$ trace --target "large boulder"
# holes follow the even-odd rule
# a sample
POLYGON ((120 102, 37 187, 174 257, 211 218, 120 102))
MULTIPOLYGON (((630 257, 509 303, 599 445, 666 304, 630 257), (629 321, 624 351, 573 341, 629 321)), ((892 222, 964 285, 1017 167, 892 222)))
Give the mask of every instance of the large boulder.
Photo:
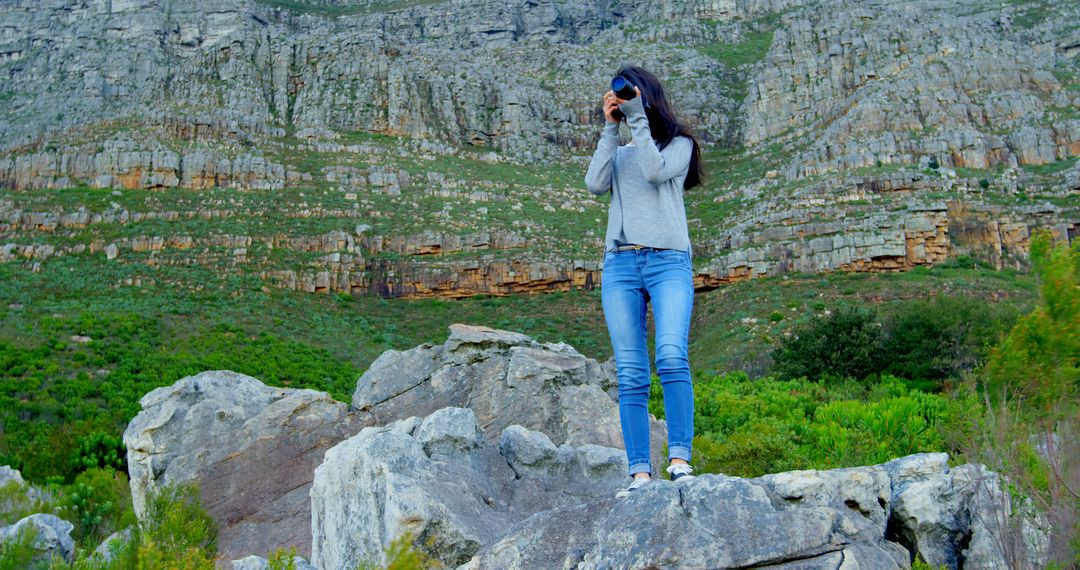
POLYGON ((32 534, 31 546, 35 552, 34 560, 50 560, 58 557, 69 563, 73 561, 75 544, 70 534, 74 527, 71 523, 51 514, 35 514, 24 518, 11 525, 0 528, 0 544, 24 540, 32 534))
MULTIPOLYGON (((448 341, 440 345, 424 344, 405 351, 390 350, 382 354, 359 379, 352 401, 355 408, 376 418, 378 424, 412 416, 425 416, 441 408, 450 406, 472 408, 485 435, 496 439, 508 425, 515 424, 547 434, 555 444, 590 444, 623 448, 614 388, 617 383, 612 367, 585 357, 565 343, 540 343, 523 334, 464 324, 452 324, 448 341)), ((666 437, 663 423, 652 420, 654 462, 663 459, 660 453, 666 437)))
POLYGON ((155 488, 168 483, 197 483, 204 506, 220 526, 219 551, 228 559, 294 545, 303 556, 310 551, 310 505, 308 492, 315 467, 321 462, 326 449, 359 430, 355 417, 349 414, 345 404, 337 402, 321 391, 273 388, 251 377, 227 371, 209 371, 180 380, 171 386, 155 389, 141 399, 142 411, 130 422, 124 434, 135 513, 143 515, 148 494, 155 488))
MULTIPOLYGON (((380 561, 386 545, 408 532, 415 546, 448 566, 466 569, 571 568, 586 570, 657 567, 670 568, 909 568, 916 555, 951 568, 1008 568, 998 545, 1002 537, 993 522, 1001 507, 1000 481, 982 466, 966 465, 948 469, 946 454, 920 454, 878 465, 846 469, 793 471, 749 479, 707 474, 674 483, 659 479, 619 501, 613 495, 625 483, 623 451, 594 445, 557 445, 546 434, 514 424, 503 428, 495 444, 468 408, 444 408, 424 418, 411 417, 379 428, 367 428, 328 451, 312 486, 313 563, 320 568, 352 567, 363 561, 380 561)), ((1032 544, 1045 543, 1045 529, 1031 528, 1032 544)), ((1037 566, 1039 558, 1033 550, 1022 557, 1037 566)))
POLYGON ((865 568, 907 568, 910 554, 902 547, 885 539, 890 480, 881 466, 859 469, 781 474, 755 480, 707 475, 676 484, 658 480, 623 501, 612 498, 625 482, 625 454, 621 450, 589 444, 557 446, 546 434, 513 424, 502 430, 496 444, 491 442, 470 409, 450 407, 423 418, 411 418, 363 431, 329 450, 312 486, 313 563, 319 568, 344 568, 380 559, 387 544, 407 532, 412 534, 414 546, 450 567, 483 568, 615 568, 632 567, 733 568, 801 561, 804 567, 837 567, 842 559, 865 568))

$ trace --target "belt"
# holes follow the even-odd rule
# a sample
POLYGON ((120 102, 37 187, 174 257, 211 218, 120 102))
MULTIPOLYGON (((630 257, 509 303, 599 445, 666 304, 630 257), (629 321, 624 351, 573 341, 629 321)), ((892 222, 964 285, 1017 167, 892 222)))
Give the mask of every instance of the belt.
POLYGON ((637 250, 647 249, 656 250, 660 250, 669 249, 671 248, 658 248, 649 246, 645 246, 637 244, 629 244, 615 247, 612 251, 637 250))

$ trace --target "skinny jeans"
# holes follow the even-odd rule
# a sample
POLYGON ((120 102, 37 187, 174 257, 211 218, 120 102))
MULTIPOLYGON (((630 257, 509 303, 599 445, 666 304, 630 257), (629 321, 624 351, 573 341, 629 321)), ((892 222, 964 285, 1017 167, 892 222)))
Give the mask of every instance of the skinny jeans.
POLYGON ((668 433, 668 459, 679 458, 690 462, 693 434, 693 391, 688 359, 688 337, 694 294, 690 255, 688 251, 645 247, 639 250, 605 251, 601 280, 602 304, 617 368, 620 424, 628 460, 629 475, 645 471, 651 474, 648 405, 651 372, 647 344, 647 304, 651 302, 655 325, 655 366, 662 386, 668 433))

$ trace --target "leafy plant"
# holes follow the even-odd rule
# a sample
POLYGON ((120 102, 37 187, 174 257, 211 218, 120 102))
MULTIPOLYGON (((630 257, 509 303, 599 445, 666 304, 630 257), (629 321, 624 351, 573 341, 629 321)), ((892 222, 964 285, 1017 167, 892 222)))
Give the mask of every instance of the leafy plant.
POLYGON ((880 370, 884 359, 881 330, 873 310, 843 306, 827 317, 796 327, 791 336, 783 340, 773 354, 774 364, 773 372, 784 378, 806 377, 816 379, 828 374, 860 379, 873 372, 880 370))
POLYGON ((131 502, 127 476, 109 468, 105 469, 94 467, 79 474, 72 485, 62 491, 62 515, 71 520, 75 527, 74 537, 77 542, 95 545, 115 531, 135 523, 134 514, 131 509, 131 502))
POLYGON ((99 431, 95 431, 77 440, 77 444, 72 459, 72 464, 76 470, 84 470, 96 468, 110 468, 123 473, 127 473, 126 454, 126 447, 121 439, 99 431))

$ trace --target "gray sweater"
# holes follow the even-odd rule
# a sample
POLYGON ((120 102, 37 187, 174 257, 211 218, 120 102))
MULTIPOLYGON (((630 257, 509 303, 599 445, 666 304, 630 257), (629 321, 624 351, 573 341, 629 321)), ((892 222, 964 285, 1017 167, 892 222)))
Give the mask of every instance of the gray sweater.
POLYGON ((622 243, 634 243, 647 246, 691 251, 683 199, 683 183, 688 173, 693 144, 689 137, 677 136, 660 152, 651 135, 648 120, 641 102, 641 97, 636 97, 618 107, 625 114, 633 136, 634 144, 619 146, 619 123, 606 122, 585 178, 586 185, 591 194, 600 195, 611 192, 605 243, 605 252, 622 243))

